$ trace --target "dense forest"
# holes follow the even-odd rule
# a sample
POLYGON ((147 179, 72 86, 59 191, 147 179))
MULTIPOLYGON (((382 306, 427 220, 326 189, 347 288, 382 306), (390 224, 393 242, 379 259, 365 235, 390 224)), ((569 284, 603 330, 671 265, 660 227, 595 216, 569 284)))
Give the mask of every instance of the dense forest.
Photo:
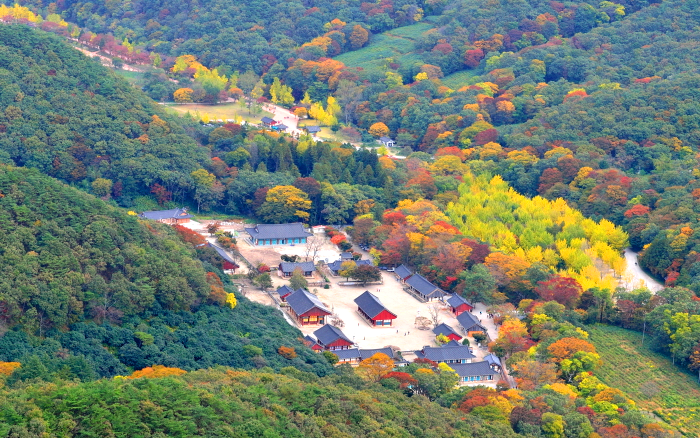
MULTIPOLYGON (((213 102, 231 97, 255 105, 269 101, 291 107, 359 144, 387 135, 397 140, 404 160, 349 144, 292 137, 237 123, 211 124, 168 115, 144 94, 55 37, 20 25, 0 25, 0 161, 0 214, 2 230, 0 316, 1 436, 51 433, 68 436, 122 434, 152 436, 431 436, 666 437, 677 433, 637 409, 632 399, 595 377, 601 358, 588 339, 585 324, 607 323, 641 331, 680 367, 700 371, 700 268, 697 97, 698 76, 694 71, 700 5, 697 0, 649 2, 465 1, 383 2, 332 2, 144 4, 21 2, 47 20, 15 7, 12 17, 131 61, 159 67, 144 90, 160 99, 213 102), (499 338, 488 347, 506 359, 519 389, 453 389, 453 372, 433 363, 415 363, 392 373, 393 364, 377 357, 355 369, 331 367, 332 356, 314 354, 275 310, 245 300, 207 254, 169 228, 146 223, 106 202, 136 210, 187 205, 194 209, 246 216, 260 222, 353 223, 345 230, 356 243, 367 244, 379 265, 407 264, 444 289, 487 304, 500 323, 499 338), (381 69, 349 66, 329 58, 351 50, 364 57, 386 42, 371 35, 421 22, 411 55, 386 58, 381 69), (639 262, 670 287, 656 294, 616 288, 625 266, 620 251, 628 245, 641 252, 639 262), (121 427, 117 419, 124 415, 134 420, 121 427)), ((660 416, 662 420, 692 436, 684 418, 660 416)))
POLYGON ((191 173, 201 168, 208 160, 207 150, 197 145, 181 125, 144 95, 100 65, 86 57, 55 37, 20 26, 2 25, 0 29, 0 84, 2 88, 0 122, 0 159, 6 163, 37 168, 43 173, 73 184, 105 198, 116 198, 122 205, 130 206, 138 196, 149 195, 152 184, 157 181, 180 199, 189 196, 194 184, 191 173))
POLYGON ((212 265, 195 259, 195 252, 168 226, 143 222, 93 196, 67 186, 36 171, 3 165, 0 171, 0 212, 3 250, 0 259, 3 275, 0 291, 0 361, 38 364, 37 369, 15 374, 13 379, 46 378, 57 375, 78 377, 87 380, 116 375, 155 364, 162 364, 190 370, 220 365, 243 367, 291 365, 323 375, 331 371, 328 363, 297 340, 299 332, 288 324, 276 310, 253 303, 239 296, 233 311, 227 298, 236 292, 228 277, 212 265), (282 359, 276 351, 283 346, 299 349, 295 360, 282 359))

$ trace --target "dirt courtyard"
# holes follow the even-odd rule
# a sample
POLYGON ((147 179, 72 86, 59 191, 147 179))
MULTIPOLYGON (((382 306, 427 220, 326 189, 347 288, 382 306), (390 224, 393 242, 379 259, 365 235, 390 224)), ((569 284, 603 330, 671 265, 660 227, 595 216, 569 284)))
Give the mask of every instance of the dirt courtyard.
MULTIPOLYGON (((332 309, 345 324, 341 330, 362 349, 381 348, 387 346, 395 346, 402 351, 419 349, 425 346, 435 346, 433 329, 421 330, 415 327, 416 316, 430 317, 428 308, 434 303, 422 303, 404 291, 401 283, 390 272, 382 272, 383 284, 364 287, 354 286, 338 286, 339 278, 331 278, 331 289, 316 288, 315 292, 321 301, 332 309), (366 290, 379 298, 386 308, 397 315, 393 327, 373 327, 357 313, 357 305, 352 301, 366 290)), ((440 314, 440 323, 444 322, 461 332, 458 322, 445 303, 435 301, 442 307, 440 314)), ((487 326, 491 336, 496 336, 488 325, 494 326, 482 309, 483 315, 479 315, 478 307, 474 312, 487 326)), ((319 326, 306 326, 301 329, 304 334, 312 334, 319 326)), ((474 354, 481 359, 485 354, 478 348, 474 348, 474 354)), ((471 338, 472 346, 477 347, 471 338)))
MULTIPOLYGON (((382 284, 372 284, 365 287, 357 286, 339 286, 338 282, 345 278, 329 276, 331 283, 330 290, 311 286, 310 290, 345 323, 341 330, 362 349, 382 348, 388 346, 396 347, 402 351, 416 350, 426 346, 435 346, 433 329, 421 330, 415 327, 415 319, 419 316, 430 318, 429 306, 436 303, 441 306, 439 323, 446 323, 462 334, 457 320, 446 305, 441 302, 423 303, 404 291, 403 286, 391 272, 382 271, 382 284), (366 290, 377 296, 386 308, 397 315, 392 327, 373 327, 357 313, 357 305, 352 301, 366 290)), ((247 239, 243 223, 228 223, 221 224, 224 231, 238 231, 239 251, 252 263, 262 262, 272 266, 279 265, 281 254, 298 255, 304 260, 306 253, 306 245, 286 246, 253 247, 247 239)), ((326 238, 317 254, 316 261, 332 262, 339 259, 341 251, 326 238)), ((480 303, 476 303, 473 313, 488 330, 491 339, 497 339, 497 329, 492 320, 487 317, 486 307, 480 303)), ((247 287, 245 293, 248 298, 261 304, 277 306, 268 294, 254 287, 247 287)), ((489 353, 484 349, 478 348, 474 340, 469 338, 478 361, 489 353)), ((272 275, 274 289, 289 283, 288 280, 272 275)), ((205 234, 206 220, 202 224, 193 221, 189 227, 205 234)), ((305 334, 311 334, 321 326, 305 326, 300 329, 305 334)), ((364 251, 353 248, 367 259, 369 255, 364 251)), ((323 233, 317 237, 325 238, 323 233)))

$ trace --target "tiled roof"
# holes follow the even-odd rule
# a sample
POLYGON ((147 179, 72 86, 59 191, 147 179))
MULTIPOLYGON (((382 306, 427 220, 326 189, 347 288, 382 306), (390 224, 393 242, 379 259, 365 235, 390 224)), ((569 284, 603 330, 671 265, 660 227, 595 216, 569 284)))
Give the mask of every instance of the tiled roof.
POLYGON ((414 274, 406 281, 406 285, 407 284, 417 291, 422 295, 428 297, 440 297, 446 294, 443 290, 434 285, 422 276, 418 274, 414 274))
POLYGON ((478 376, 491 375, 498 375, 499 373, 491 369, 489 363, 485 361, 480 361, 480 362, 452 364, 449 364, 450 367, 455 370, 460 377, 478 376))
POLYGON ((501 364, 500 360, 497 356, 493 354, 490 354, 484 357, 485 362, 486 361, 491 365, 495 364, 496 365, 501 366, 501 364))
POLYGON ((406 267, 406 266, 402 264, 395 269, 395 275, 402 279, 405 279, 409 277, 414 274, 406 267))
POLYGON ((351 348, 353 349, 337 350, 332 351, 333 354, 337 355, 340 360, 359 360, 360 358, 360 353, 358 349, 356 348, 351 348))
POLYGON ((289 127, 283 124, 277 124, 276 126, 278 130, 285 130, 289 127))
POLYGON ((451 334, 454 334, 459 336, 462 337, 459 333, 450 326, 445 323, 441 323, 441 324, 437 326, 433 329, 433 333, 437 335, 441 334, 447 336, 451 334))
POLYGON ((320 343, 324 345, 328 345, 340 339, 344 340, 353 345, 353 343, 341 330, 334 326, 326 324, 314 332, 314 334, 320 343))
POLYGON ((180 208, 175 209, 155 211, 146 211, 141 213, 140 217, 147 219, 153 220, 176 219, 184 219, 191 218, 195 217, 189 214, 188 214, 186 209, 180 208))
POLYGON ((328 264, 329 269, 336 272, 341 270, 342 269, 342 265, 343 263, 347 263, 354 262, 356 266, 367 265, 371 265, 371 261, 369 260, 338 260, 328 264))
POLYGON ((275 122, 274 119, 267 117, 263 117, 262 120, 262 122, 266 124, 270 124, 275 122))
POLYGON ((382 142, 390 142, 394 141, 389 137, 385 136, 383 136, 378 139, 382 142))
POLYGON ((304 129, 311 133, 318 132, 321 130, 320 127, 316 126, 306 126, 304 129))
POLYGON ((228 255, 224 249, 219 247, 218 246, 208 242, 208 246, 213 248, 219 255, 221 257, 225 260, 237 266, 239 265, 236 262, 232 257, 228 255))
POLYGON ((454 340, 450 340, 449 342, 443 345, 443 347, 456 346, 462 346, 463 344, 454 340))
POLYGON ((282 297, 293 293, 296 292, 292 288, 286 285, 283 285, 277 289, 278 294, 282 297))
POLYGON ((461 346, 452 346, 434 347, 426 346, 422 349, 415 352, 416 356, 420 358, 425 358, 437 362, 442 362, 450 360, 459 360, 472 359, 476 357, 470 351, 468 346, 463 345, 461 346))
POLYGON ((392 349, 388 347, 377 349, 361 349, 359 350, 361 361, 371 357, 377 353, 382 353, 393 359, 394 358, 394 354, 392 349))
POLYGON ((316 296, 302 289, 299 289, 287 297, 287 302, 297 315, 300 315, 310 310, 315 307, 321 309, 331 315, 331 312, 316 296))
POLYGON ((465 299, 460 295, 456 293, 453 293, 446 301, 451 307, 456 308, 460 306, 461 305, 465 304, 471 307, 473 307, 473 306, 470 302, 465 299))
POLYGON ((252 228, 244 228, 253 239, 284 239, 308 237, 313 235, 305 230, 302 224, 297 222, 298 223, 274 224, 259 224, 252 228))
POLYGON ((285 273, 293 273, 295 269, 300 268, 304 272, 313 272, 316 270, 313 261, 309 261, 307 262, 281 262, 280 267, 281 271, 285 273))
POLYGON ((318 343, 316 339, 309 335, 307 335, 303 338, 308 347, 313 349, 316 345, 317 347, 322 349, 322 346, 318 343))
POLYGON ((476 317, 472 314, 468 312, 464 312, 457 316, 457 320, 464 329, 469 329, 475 326, 479 326, 481 328, 485 330, 485 328, 476 317))
MULTIPOLYGON (((369 291, 365 291, 364 293, 357 297, 354 301, 363 312, 371 318, 375 317, 383 311, 388 310, 375 295, 371 294, 369 291)), ((396 316, 393 312, 389 311, 391 313, 396 316)))
POLYGON ((340 260, 345 261, 354 259, 353 258, 353 253, 351 252, 342 252, 340 255, 340 260))

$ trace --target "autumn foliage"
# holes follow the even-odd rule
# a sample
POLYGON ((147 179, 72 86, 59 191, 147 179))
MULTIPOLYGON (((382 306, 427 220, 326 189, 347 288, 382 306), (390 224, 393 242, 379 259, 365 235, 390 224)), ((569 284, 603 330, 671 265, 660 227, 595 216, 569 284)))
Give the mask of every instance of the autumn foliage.
POLYGON ((150 378, 158 378, 172 376, 178 376, 182 375, 186 373, 186 371, 178 368, 174 368, 168 367, 161 365, 154 365, 151 367, 147 367, 140 370, 136 371, 131 375, 127 377, 127 379, 150 378))
POLYGON ((576 353, 580 351, 591 353, 596 353, 595 346, 589 342, 578 338, 570 337, 566 337, 557 341, 548 347, 547 350, 554 360, 558 362, 562 360, 571 358, 576 353))
POLYGON ((278 354, 287 359, 293 359, 297 357, 297 353, 293 347, 291 347, 282 346, 278 348, 278 354))
POLYGON ((21 366, 21 362, 0 362, 0 375, 4 375, 8 376, 14 372, 14 370, 15 370, 21 366))

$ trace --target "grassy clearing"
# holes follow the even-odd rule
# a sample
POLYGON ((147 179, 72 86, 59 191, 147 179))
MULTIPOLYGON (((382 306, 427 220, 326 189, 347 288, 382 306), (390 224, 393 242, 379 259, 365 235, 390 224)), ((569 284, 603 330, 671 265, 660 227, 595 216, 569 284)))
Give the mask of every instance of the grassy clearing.
POLYGON ((265 116, 270 117, 274 116, 266 111, 262 111, 256 114, 249 114, 247 108, 243 108, 239 103, 226 103, 224 104, 211 105, 195 104, 165 104, 166 107, 178 113, 183 114, 189 113, 196 117, 198 113, 200 117, 207 114, 211 120, 235 120, 238 116, 244 121, 255 124, 260 123, 260 119, 265 116))
POLYGON ((454 90, 458 89, 463 86, 473 84, 473 79, 476 75, 473 71, 469 70, 464 70, 448 75, 442 79, 442 83, 447 86, 454 90))
POLYGON ((696 378, 672 364, 670 359, 647 348, 649 340, 647 336, 645 347, 641 346, 642 337, 640 333, 614 327, 600 325, 589 327, 590 339, 596 347, 604 363, 596 374, 606 384, 618 388, 627 394, 642 408, 652 412, 669 424, 681 431, 685 436, 700 437, 700 387, 696 378))
POLYGON ((140 87, 145 83, 143 78, 145 74, 144 72, 131 71, 127 71, 122 69, 112 69, 116 74, 124 78, 132 84, 132 85, 140 87))
POLYGON ((366 70, 384 71, 387 58, 391 58, 396 62, 406 65, 420 60, 419 54, 415 53, 415 39, 428 30, 434 27, 429 21, 416 24, 395 29, 380 34, 373 37, 369 46, 356 51, 348 52, 337 57, 335 59, 342 62, 349 67, 361 67, 366 70))

